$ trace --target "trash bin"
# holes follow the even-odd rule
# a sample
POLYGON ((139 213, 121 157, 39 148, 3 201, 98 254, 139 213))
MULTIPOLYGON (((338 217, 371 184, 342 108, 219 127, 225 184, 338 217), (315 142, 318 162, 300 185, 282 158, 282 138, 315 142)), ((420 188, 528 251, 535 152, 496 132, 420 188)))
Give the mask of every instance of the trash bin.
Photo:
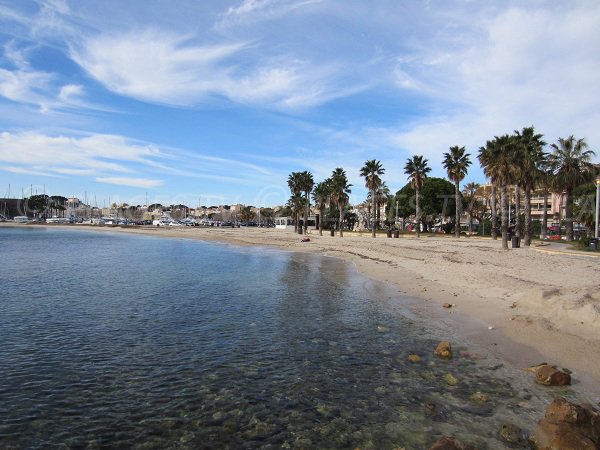
POLYGON ((592 250, 598 250, 598 239, 594 238, 591 238, 589 244, 589 249, 592 250))
POLYGON ((330 236, 333 236, 331 237, 335 236, 335 232, 334 228, 331 228, 330 231, 330 236))
POLYGON ((393 230, 389 229, 387 231, 387 238, 391 238, 392 236, 392 231, 393 230))
POLYGON ((400 230, 396 229, 394 231, 394 238, 399 238, 399 231, 400 230))
POLYGON ((519 248, 520 246, 520 238, 517 236, 512 236, 512 240, 511 238, 512 244, 512 248, 519 248))

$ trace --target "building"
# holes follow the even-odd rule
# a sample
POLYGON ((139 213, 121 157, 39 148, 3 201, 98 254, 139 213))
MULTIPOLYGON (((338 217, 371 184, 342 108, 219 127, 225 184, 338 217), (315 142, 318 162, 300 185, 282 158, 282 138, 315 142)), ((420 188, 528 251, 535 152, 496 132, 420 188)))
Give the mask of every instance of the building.
MULTIPOLYGON (((547 201, 546 205, 548 222, 559 221, 564 214, 564 208, 565 196, 561 193, 557 193, 549 192, 547 196, 547 201)), ((544 190, 538 189, 531 194, 531 208, 532 220, 542 220, 544 213, 544 190)), ((491 200, 492 184, 486 184, 480 186, 475 194, 476 199, 483 204, 485 209, 489 211, 491 207, 491 200)), ((508 190, 509 203, 511 212, 514 212, 516 199, 516 190, 514 186, 510 186, 508 190)), ((524 192, 521 192, 520 205, 521 213, 523 213, 525 204, 524 192)), ((497 189, 498 212, 500 215, 500 189, 497 189)))

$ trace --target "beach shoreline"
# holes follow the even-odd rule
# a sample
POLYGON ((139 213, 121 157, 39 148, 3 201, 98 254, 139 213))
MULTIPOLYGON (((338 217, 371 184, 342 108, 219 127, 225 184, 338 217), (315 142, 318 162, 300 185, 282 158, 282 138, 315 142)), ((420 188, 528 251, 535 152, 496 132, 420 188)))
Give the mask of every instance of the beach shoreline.
POLYGON ((600 402, 600 285, 592 276, 600 272, 600 258, 537 251, 534 247, 502 251, 499 241, 472 237, 459 239, 443 236, 405 236, 399 239, 345 233, 343 237, 319 236, 317 230, 309 234, 310 242, 301 242, 303 236, 288 231, 262 228, 134 227, 119 227, 80 225, 21 225, 3 222, 2 226, 43 226, 83 230, 120 232, 129 234, 200 240, 246 246, 273 247, 288 251, 317 253, 342 259, 354 265, 359 273, 372 280, 386 283, 396 291, 406 307, 430 321, 458 331, 460 336, 516 368, 523 368, 543 362, 567 368, 573 372, 574 388, 594 403, 600 402))

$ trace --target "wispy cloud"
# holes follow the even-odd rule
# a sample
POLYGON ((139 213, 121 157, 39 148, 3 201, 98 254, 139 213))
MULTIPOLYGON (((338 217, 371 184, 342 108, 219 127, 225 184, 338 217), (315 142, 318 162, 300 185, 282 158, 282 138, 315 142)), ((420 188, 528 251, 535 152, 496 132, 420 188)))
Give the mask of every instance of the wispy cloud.
POLYGON ((1 166, 0 164, 0 169, 10 173, 32 175, 36 176, 49 177, 53 177, 60 178, 60 176, 56 175, 41 168, 30 168, 14 166, 1 166))
POLYGON ((163 184, 162 180, 147 179, 141 178, 112 177, 97 177, 95 180, 98 182, 115 185, 128 186, 140 188, 154 188, 159 187, 163 184))
POLYGON ((34 132, 13 133, 3 132, 0 136, 0 162, 12 164, 19 164, 24 170, 36 166, 45 166, 45 174, 53 172, 77 174, 106 171, 126 173, 133 171, 126 163, 136 163, 143 166, 162 156, 160 150, 150 145, 142 145, 136 144, 120 136, 108 135, 95 135, 83 137, 50 136, 34 132))
POLYGON ((255 21, 275 18, 311 4, 319 3, 323 0, 243 0, 238 6, 230 7, 227 10, 216 23, 216 28, 223 28, 242 23, 254 22, 255 21))
POLYGON ((234 102, 273 108, 293 109, 314 106, 365 88, 364 84, 358 83, 343 87, 338 86, 337 79, 341 71, 334 63, 322 63, 316 65, 307 60, 281 55, 254 59, 258 45, 250 42, 239 42, 209 45, 193 44, 188 35, 180 35, 162 30, 148 29, 117 35, 111 34, 90 37, 71 47, 70 56, 94 78, 113 92, 146 101, 183 106, 196 106, 216 97, 226 98, 234 102))

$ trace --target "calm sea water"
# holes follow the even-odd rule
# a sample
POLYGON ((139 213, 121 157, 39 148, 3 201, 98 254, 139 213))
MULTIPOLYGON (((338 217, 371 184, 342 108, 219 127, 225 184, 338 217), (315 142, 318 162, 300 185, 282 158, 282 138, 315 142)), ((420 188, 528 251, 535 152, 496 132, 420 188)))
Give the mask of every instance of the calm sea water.
POLYGON ((530 426, 538 416, 539 402, 523 374, 498 369, 497 360, 460 358, 449 361, 436 360, 431 352, 444 332, 405 315, 397 298, 390 299, 385 287, 368 282, 346 264, 331 258, 189 241, 81 231, 25 227, 0 229, 0 448, 222 449, 263 448, 426 448, 442 434, 452 434, 485 448, 505 448, 497 434, 504 420, 530 426), (491 399, 483 403, 469 399, 478 390, 491 399), (420 364, 406 361, 410 352, 422 355, 420 364), (461 382, 452 387, 445 381, 449 372, 461 382))

